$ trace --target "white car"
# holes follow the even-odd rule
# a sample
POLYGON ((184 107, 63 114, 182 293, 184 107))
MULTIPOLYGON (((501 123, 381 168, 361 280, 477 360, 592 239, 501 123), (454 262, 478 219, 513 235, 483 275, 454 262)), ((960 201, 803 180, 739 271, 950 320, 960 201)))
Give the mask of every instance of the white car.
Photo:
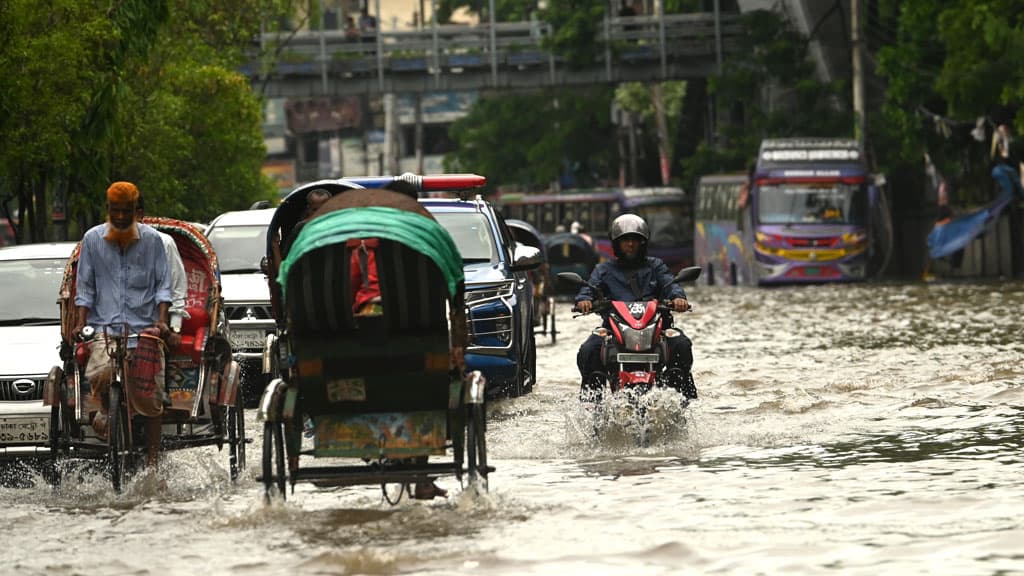
POLYGON ((243 394, 247 404, 251 406, 257 401, 264 388, 265 377, 262 371, 262 356, 267 334, 275 333, 275 323, 271 312, 269 288, 265 274, 261 271, 260 264, 266 253, 266 233, 276 209, 271 208, 226 212, 216 217, 206 229, 206 235, 213 246, 220 267, 222 294, 234 359, 240 364, 243 394))
POLYGON ((59 348, 61 343, 59 293, 66 263, 77 242, 62 242, 19 245, 0 248, 0 369, 0 459, 10 459, 48 456, 50 443, 50 408, 43 405, 44 387, 50 368, 61 363, 59 348))

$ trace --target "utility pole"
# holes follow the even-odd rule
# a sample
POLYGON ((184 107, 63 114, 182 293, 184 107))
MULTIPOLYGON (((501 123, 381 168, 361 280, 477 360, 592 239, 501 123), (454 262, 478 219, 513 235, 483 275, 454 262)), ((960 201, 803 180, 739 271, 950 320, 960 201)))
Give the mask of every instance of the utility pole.
POLYGON ((855 136, 862 154, 866 151, 866 117, 863 58, 863 43, 861 31, 862 22, 860 0, 851 0, 851 24, 853 104, 855 119, 855 136))

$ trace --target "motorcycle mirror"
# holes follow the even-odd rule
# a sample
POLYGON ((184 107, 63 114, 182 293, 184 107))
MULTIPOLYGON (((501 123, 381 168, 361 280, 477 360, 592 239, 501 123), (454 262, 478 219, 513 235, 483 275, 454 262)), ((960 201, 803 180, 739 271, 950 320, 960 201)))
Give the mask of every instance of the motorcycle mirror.
POLYGON ((579 286, 586 285, 586 281, 582 279, 580 275, 574 272, 561 272, 557 274, 557 277, 565 281, 579 286))
POLYGON ((695 281, 701 276, 702 268, 698 266, 692 266, 681 269, 673 279, 673 283, 691 282, 695 281))

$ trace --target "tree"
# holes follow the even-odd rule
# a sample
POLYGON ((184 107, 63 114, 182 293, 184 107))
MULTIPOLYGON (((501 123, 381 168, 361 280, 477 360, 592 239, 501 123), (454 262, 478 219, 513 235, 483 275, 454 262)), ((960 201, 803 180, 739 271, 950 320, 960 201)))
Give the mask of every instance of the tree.
POLYGON ((612 92, 607 88, 581 92, 558 90, 524 94, 498 95, 481 98, 467 116, 454 123, 449 134, 457 145, 456 151, 445 157, 445 170, 459 171, 471 168, 488 176, 489 182, 520 186, 529 189, 546 189, 551 183, 564 177, 581 185, 592 185, 610 174, 615 139, 609 115, 612 92))
POLYGON ((0 5, 0 75, 11 82, 0 83, 0 137, 8 145, 0 149, 0 200, 17 200, 22 241, 48 238, 49 205, 54 192, 66 196, 66 212, 78 222, 78 232, 102 217, 102 194, 112 179, 138 180, 154 213, 193 219, 205 219, 229 208, 246 206, 254 200, 273 197, 273 185, 259 174, 265 152, 262 144, 260 103, 243 77, 234 71, 262 22, 293 9, 295 2, 287 0, 204 2, 181 0, 123 0, 106 7, 87 0, 57 0, 43 4, 26 0, 14 0, 0 5), (204 202, 194 202, 195 194, 202 193, 204 202))
POLYGON ((807 39, 794 29, 780 13, 762 10, 745 13, 741 22, 745 30, 739 50, 724 62, 722 75, 708 79, 708 91, 720 108, 718 142, 700 142, 693 156, 683 160, 684 181, 692 184, 703 174, 732 171, 745 171, 755 158, 762 139, 770 137, 810 136, 852 137, 853 118, 846 81, 824 83, 817 79, 815 71, 807 55, 807 39))

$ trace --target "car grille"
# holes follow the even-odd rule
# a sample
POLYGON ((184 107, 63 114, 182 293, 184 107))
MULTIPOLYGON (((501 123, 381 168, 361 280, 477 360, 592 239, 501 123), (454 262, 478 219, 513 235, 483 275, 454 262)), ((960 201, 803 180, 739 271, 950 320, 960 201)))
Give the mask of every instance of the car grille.
POLYGON ((226 305, 225 310, 228 321, 237 320, 244 320, 250 318, 256 320, 271 320, 272 316, 269 304, 250 304, 246 305, 226 305))
POLYGON ((45 377, 5 377, 0 379, 0 401, 29 401, 42 399, 45 382, 45 377), (27 384, 31 382, 31 387, 27 384))

